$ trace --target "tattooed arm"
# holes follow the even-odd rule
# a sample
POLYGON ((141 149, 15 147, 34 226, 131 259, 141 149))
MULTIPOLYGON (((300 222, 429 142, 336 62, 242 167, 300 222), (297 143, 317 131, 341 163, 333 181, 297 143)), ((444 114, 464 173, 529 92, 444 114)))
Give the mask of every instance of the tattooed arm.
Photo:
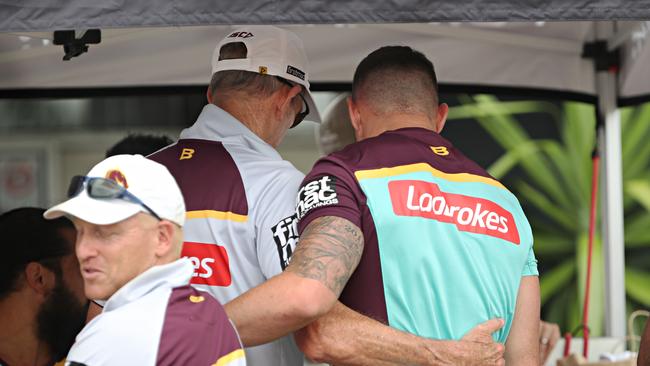
POLYGON ((245 346, 252 346, 266 343, 301 328, 312 321, 325 314, 332 308, 345 285, 358 264, 363 250, 363 234, 357 226, 345 219, 332 216, 326 216, 315 219, 307 226, 301 236, 300 243, 294 253, 290 264, 285 271, 259 286, 248 291, 225 305, 228 315, 234 323, 245 346))
POLYGON ((394 365, 407 363, 417 365, 503 365, 503 346, 493 342, 490 334, 503 326, 502 320, 493 320, 479 325, 471 331, 460 341, 440 341, 424 339, 389 327, 355 312, 337 303, 337 298, 358 264, 363 250, 363 235, 358 227, 345 219, 329 216, 314 219, 305 229, 290 264, 284 272, 233 300, 224 307, 235 325, 244 345, 248 347, 266 343, 299 329, 326 314, 323 318, 298 333, 297 340, 302 348, 309 356, 325 361, 351 365, 394 365))

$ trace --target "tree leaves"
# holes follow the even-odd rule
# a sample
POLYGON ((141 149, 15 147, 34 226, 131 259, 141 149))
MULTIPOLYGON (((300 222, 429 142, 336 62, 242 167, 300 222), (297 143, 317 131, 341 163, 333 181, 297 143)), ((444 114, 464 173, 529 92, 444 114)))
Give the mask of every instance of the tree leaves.
MULTIPOLYGON (((503 178, 515 168, 520 168, 524 175, 518 178, 513 187, 514 192, 525 205, 532 206, 535 210, 527 210, 535 238, 535 251, 539 257, 560 259, 566 257, 544 273, 540 280, 542 301, 551 320, 560 319, 565 329, 579 325, 584 287, 592 169, 591 157, 596 139, 594 105, 566 101, 560 110, 556 104, 535 101, 517 102, 500 102, 496 97, 488 95, 459 96, 463 105, 450 109, 449 118, 473 118, 506 152, 489 166, 488 171, 497 179, 503 178), (531 138, 517 118, 528 113, 543 113, 549 116, 549 122, 558 124, 561 140, 536 140, 531 138)), ((650 142, 650 103, 636 108, 621 109, 624 194, 626 248, 650 247, 650 142)), ((595 245, 592 267, 592 297, 590 309, 590 325, 593 335, 601 333, 604 316, 603 301, 603 280, 604 272, 601 246, 598 238, 595 245)), ((650 273, 629 266, 626 270, 626 289, 630 298, 650 307, 650 273)))

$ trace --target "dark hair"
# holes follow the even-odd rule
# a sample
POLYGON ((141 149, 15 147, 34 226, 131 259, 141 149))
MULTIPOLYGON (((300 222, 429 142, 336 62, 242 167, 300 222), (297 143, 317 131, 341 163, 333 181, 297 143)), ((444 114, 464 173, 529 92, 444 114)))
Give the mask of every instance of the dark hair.
MULTIPOLYGON (((265 75, 249 71, 235 70, 225 70, 214 73, 211 79, 210 86, 210 92, 214 100, 221 99, 234 91, 244 92, 251 95, 259 95, 265 97, 269 96, 283 85, 277 78, 270 75, 265 75)), ((246 58, 248 53, 246 45, 242 42, 234 42, 223 45, 220 49, 219 60, 242 59, 246 58)))
POLYGON ((52 220, 47 220, 43 217, 44 209, 27 207, 12 210, 0 215, 0 250, 2 254, 0 258, 0 301, 18 288, 19 283, 18 279, 28 263, 33 262, 38 262, 54 272, 57 277, 61 277, 60 257, 74 253, 74 243, 68 243, 60 231, 65 228, 74 230, 73 224, 65 217, 52 220))
POLYGON ((162 135, 159 136, 142 134, 130 134, 119 141, 106 151, 106 158, 116 155, 125 154, 139 154, 145 156, 149 155, 165 147, 173 142, 169 137, 162 135))
MULTIPOLYGON (((369 92, 371 99, 379 97, 388 92, 393 99, 404 99, 399 102, 414 104, 423 101, 437 105, 438 99, 438 87, 436 74, 432 62, 422 53, 406 46, 385 46, 374 51, 362 60, 355 71, 352 87, 352 97, 355 101, 359 99, 362 91, 369 92), (433 102, 429 99, 429 95, 424 95, 422 99, 417 97, 423 94, 431 94, 433 102), (373 92, 366 90, 371 87, 377 89, 373 92)), ((376 102, 381 103, 386 101, 379 100, 376 102)))

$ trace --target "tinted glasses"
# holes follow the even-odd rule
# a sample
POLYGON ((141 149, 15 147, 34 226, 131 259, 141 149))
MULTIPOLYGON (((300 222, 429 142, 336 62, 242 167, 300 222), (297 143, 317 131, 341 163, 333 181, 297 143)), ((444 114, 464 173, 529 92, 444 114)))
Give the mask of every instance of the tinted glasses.
POLYGON ((81 193, 85 187, 88 194, 91 198, 98 199, 119 199, 138 204, 148 211, 152 215, 159 220, 162 220, 154 211, 138 198, 116 182, 105 178, 81 176, 73 176, 67 194, 69 199, 81 193))
MULTIPOLYGON (((297 113, 293 123, 291 127, 289 128, 292 128, 296 126, 301 122, 303 121, 305 117, 309 114, 310 110, 306 100, 301 91, 298 95, 299 95, 302 100, 304 108, 301 112, 297 113)), ((290 87, 292 87, 297 84, 292 84, 292 83, 280 77, 277 77, 278 80, 287 85, 290 87)))

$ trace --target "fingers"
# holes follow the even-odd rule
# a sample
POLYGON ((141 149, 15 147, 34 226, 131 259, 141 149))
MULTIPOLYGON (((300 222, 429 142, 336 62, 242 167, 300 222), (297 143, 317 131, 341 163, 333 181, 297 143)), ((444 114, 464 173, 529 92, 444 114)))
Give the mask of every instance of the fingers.
POLYGON ((491 334, 497 331, 503 327, 505 323, 503 319, 499 318, 494 318, 496 319, 491 319, 478 325, 481 329, 481 330, 491 334))
POLYGON ((485 364, 492 365, 501 366, 505 365, 505 360, 504 356, 505 352, 505 346, 500 343, 493 343, 495 344, 481 345, 487 348, 486 354, 488 355, 486 362, 483 362, 480 364, 485 365, 485 364))
POLYGON ((505 365, 505 360, 504 356, 505 352, 505 346, 500 343, 491 343, 469 342, 474 352, 468 365, 479 365, 483 366, 488 365, 492 366, 493 365, 500 366, 505 365))
POLYGON ((488 343, 493 342, 492 334, 502 328, 505 324, 504 320, 499 318, 495 318, 479 324, 473 328, 461 338, 464 340, 478 342, 488 343))
POLYGON ((560 337, 560 330, 558 324, 544 322, 542 321, 539 328, 539 341, 540 365, 544 365, 546 362, 550 354, 560 337))

